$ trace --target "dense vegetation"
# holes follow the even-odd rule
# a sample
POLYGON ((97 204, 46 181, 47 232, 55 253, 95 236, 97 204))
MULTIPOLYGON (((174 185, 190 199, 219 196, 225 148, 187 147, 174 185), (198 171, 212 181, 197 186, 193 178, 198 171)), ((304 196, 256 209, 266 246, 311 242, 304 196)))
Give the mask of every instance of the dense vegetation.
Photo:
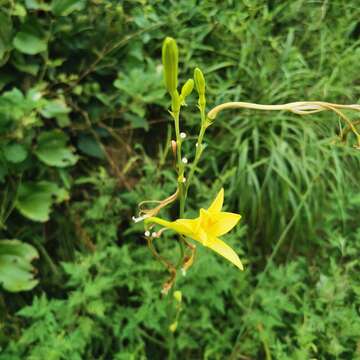
MULTIPOLYGON (((226 359, 360 359, 360 286, 359 269, 360 154, 350 133, 346 141, 338 141, 342 131, 336 114, 324 113, 303 117, 283 112, 231 111, 221 113, 205 135, 206 149, 189 195, 187 214, 192 216, 200 206, 207 206, 222 185, 225 189, 227 210, 242 213, 241 224, 226 239, 237 252, 245 265, 244 273, 199 245, 197 259, 185 277, 179 276, 174 288, 183 295, 162 297, 159 290, 168 275, 162 264, 154 259, 143 237, 143 224, 130 221, 143 199, 162 199, 174 192, 176 181, 170 145, 173 136, 161 66, 161 44, 166 35, 176 38, 180 48, 180 83, 191 77, 197 65, 206 75, 208 108, 229 100, 273 104, 301 100, 320 100, 348 104, 360 103, 360 9, 356 1, 247 1, 81 0, 1 0, 0 5, 0 213, 0 359, 226 359)), ((183 131, 195 135, 199 125, 195 96, 190 96, 181 118, 183 131)), ((156 245, 169 259, 179 250, 170 233, 156 245)), ((191 137, 183 145, 190 161, 195 154, 191 137)), ((173 207, 164 217, 177 214, 173 207)))

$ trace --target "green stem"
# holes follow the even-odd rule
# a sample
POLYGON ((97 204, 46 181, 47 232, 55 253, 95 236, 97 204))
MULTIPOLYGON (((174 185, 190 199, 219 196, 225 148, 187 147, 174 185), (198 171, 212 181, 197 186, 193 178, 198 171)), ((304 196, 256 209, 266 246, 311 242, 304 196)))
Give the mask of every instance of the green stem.
MULTIPOLYGON (((182 141, 180 135, 180 127, 179 120, 180 108, 175 108, 176 102, 174 98, 172 102, 173 103, 172 110, 175 125, 177 160, 178 183, 179 195, 179 218, 182 218, 184 215, 185 203, 185 199, 184 176, 184 165, 182 161, 182 157, 181 150, 182 141)), ((180 258, 177 266, 181 265, 184 255, 184 241, 181 235, 179 235, 180 254, 180 258)), ((178 97, 178 94, 173 95, 178 97)))
POLYGON ((202 146, 203 139, 206 129, 206 120, 205 109, 204 107, 200 107, 201 119, 201 126, 198 137, 196 145, 196 149, 195 158, 192 164, 187 181, 186 180, 185 193, 185 200, 186 200, 188 192, 188 190, 195 172, 203 151, 203 144, 202 146))

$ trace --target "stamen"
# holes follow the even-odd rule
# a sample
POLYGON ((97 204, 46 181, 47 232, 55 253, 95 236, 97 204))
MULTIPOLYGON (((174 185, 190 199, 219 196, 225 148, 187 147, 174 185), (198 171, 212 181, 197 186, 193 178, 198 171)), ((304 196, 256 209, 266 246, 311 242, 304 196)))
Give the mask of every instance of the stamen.
POLYGON ((137 223, 141 221, 145 220, 145 219, 150 217, 150 215, 146 214, 138 217, 133 216, 132 219, 135 223, 137 223))

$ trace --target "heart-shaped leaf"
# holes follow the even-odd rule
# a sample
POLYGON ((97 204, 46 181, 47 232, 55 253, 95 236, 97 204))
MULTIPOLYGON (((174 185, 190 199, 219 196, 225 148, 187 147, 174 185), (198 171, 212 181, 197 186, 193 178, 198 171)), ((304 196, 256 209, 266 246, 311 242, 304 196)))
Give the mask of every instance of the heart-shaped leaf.
POLYGON ((17 143, 12 143, 5 145, 3 150, 6 160, 12 163, 19 163, 25 160, 27 156, 27 152, 26 148, 22 145, 17 143))
POLYGON ((23 26, 21 30, 17 33, 13 41, 13 44, 16 49, 21 52, 28 55, 34 55, 42 52, 47 50, 47 41, 43 34, 39 31, 36 25, 28 23, 23 26))
POLYGON ((45 181, 42 181, 37 183, 23 183, 18 190, 18 197, 16 203, 16 207, 22 215, 33 221, 45 222, 49 220, 49 216, 53 203, 59 203, 68 199, 68 194, 65 189, 57 187, 57 184, 45 181))
POLYGON ((18 240, 0 240, 0 285, 6 290, 12 292, 24 291, 29 290, 36 286, 38 282, 34 277, 35 270, 31 264, 32 260, 38 258, 38 252, 34 247, 18 240))
POLYGON ((67 135, 61 131, 55 130, 54 131, 44 132, 38 137, 38 143, 36 148, 35 153, 39 159, 47 165, 51 166, 60 167, 66 167, 74 165, 77 162, 78 158, 73 152, 72 148, 66 145, 68 140, 67 135))

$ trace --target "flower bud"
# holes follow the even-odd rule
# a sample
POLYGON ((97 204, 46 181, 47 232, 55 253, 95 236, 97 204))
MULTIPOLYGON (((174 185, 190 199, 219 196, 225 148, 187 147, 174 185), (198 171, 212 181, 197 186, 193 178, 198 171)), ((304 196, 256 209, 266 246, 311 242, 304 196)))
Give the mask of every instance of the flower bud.
POLYGON ((171 140, 171 146, 174 158, 176 159, 177 153, 177 144, 175 140, 171 140))
POLYGON ((184 99, 191 94, 192 91, 194 87, 194 83, 193 79, 188 79, 184 85, 183 86, 181 92, 181 98, 184 99))
POLYGON ((167 90, 171 96, 174 94, 177 89, 178 81, 178 50, 176 42, 173 38, 168 37, 163 41, 162 54, 162 59, 164 70, 164 77, 165 85, 167 90))
POLYGON ((172 323, 169 327, 170 332, 174 333, 176 331, 178 324, 178 322, 176 321, 172 323))
POLYGON ((199 68, 195 68, 194 73, 195 85, 196 89, 200 96, 206 95, 205 94, 205 80, 204 76, 202 72, 199 68))
POLYGON ((175 299, 178 303, 181 303, 182 301, 182 292, 178 290, 176 291, 175 291, 173 295, 175 299))

